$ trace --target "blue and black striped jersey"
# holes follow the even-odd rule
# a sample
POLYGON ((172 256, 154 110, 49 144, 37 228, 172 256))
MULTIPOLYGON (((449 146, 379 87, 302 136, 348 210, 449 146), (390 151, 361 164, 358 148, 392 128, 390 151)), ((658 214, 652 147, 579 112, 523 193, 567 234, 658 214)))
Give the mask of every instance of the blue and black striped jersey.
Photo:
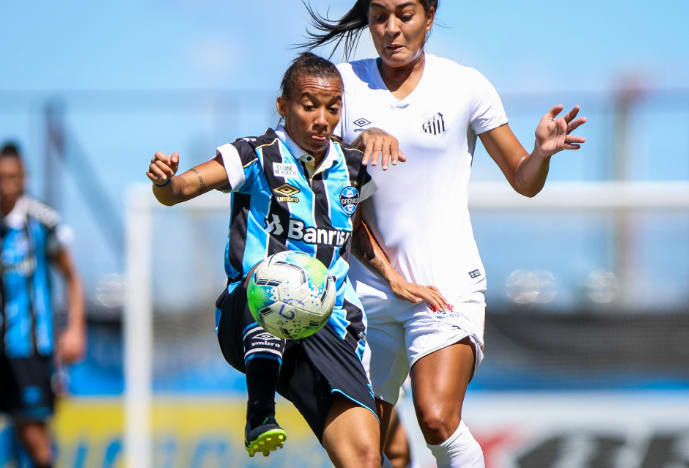
POLYGON ((268 129, 264 135, 253 138, 243 138, 217 148, 217 152, 223 159, 231 191, 231 213, 225 257, 225 267, 231 291, 242 281, 254 266, 268 256, 287 249, 301 251, 319 259, 336 279, 338 294, 335 307, 328 324, 341 337, 362 353, 365 319, 360 302, 347 278, 353 222, 352 218, 358 203, 369 196, 373 190, 373 183, 362 163, 362 153, 334 140, 319 166, 315 168, 313 156, 305 152, 291 140, 282 127, 276 130, 268 129))
POLYGON ((55 211, 39 202, 23 196, 16 203, 14 208, 2 221, 0 229, 0 269, 0 299, 1 303, 0 324, 0 341, 2 348, 0 352, 12 357, 27 357, 37 355, 49 355, 53 350, 53 317, 49 271, 49 262, 63 248, 59 233, 59 216, 55 211))

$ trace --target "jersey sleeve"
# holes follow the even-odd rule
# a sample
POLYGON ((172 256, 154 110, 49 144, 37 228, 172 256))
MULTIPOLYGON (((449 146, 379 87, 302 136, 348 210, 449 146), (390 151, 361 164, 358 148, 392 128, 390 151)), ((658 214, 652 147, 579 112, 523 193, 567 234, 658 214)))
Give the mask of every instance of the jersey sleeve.
POLYGON ((38 201, 32 199, 28 201, 27 212, 28 216, 38 221, 45 231, 45 250, 48 257, 53 258, 57 257, 63 249, 67 248, 73 243, 74 233, 70 227, 62 223, 59 213, 50 207, 38 201))
POLYGON ((46 251, 49 257, 54 258, 63 250, 67 248, 72 244, 74 237, 74 232, 70 227, 64 224, 59 224, 48 231, 48 235, 46 245, 46 251))
POLYGON ((366 167, 367 166, 362 166, 362 169, 359 174, 359 183, 361 188, 360 192, 360 196, 359 200, 361 202, 369 198, 376 192, 377 188, 374 181, 368 173, 366 167))
POLYGON ((490 82, 479 72, 474 70, 474 100, 470 117, 470 124, 474 133, 478 135, 498 127, 507 123, 508 121, 502 102, 497 92, 490 82))
POLYGON ((247 141, 239 139, 232 143, 228 143, 216 148, 216 155, 221 157, 227 175, 230 191, 235 192, 242 190, 246 190, 251 186, 257 175, 259 170, 258 157, 252 145, 247 141))

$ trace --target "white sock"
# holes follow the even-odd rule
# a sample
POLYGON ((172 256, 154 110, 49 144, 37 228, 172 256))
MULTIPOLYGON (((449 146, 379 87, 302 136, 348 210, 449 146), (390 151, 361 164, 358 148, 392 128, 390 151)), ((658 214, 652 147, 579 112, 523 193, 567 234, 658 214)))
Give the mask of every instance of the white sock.
POLYGON ((457 429, 447 440, 440 444, 436 445, 427 444, 436 459, 438 468, 485 468, 485 464, 482 449, 462 420, 457 429))

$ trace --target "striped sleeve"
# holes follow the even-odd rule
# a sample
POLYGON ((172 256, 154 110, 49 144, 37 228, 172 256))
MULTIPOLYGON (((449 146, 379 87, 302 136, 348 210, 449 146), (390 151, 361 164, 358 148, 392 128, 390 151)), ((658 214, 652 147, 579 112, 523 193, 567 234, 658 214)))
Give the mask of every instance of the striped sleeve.
POLYGON ((362 169, 359 175, 360 179, 359 183, 361 188, 359 201, 361 202, 369 198, 376 192, 377 188, 374 181, 368 173, 366 167, 362 165, 362 169))
POLYGON ((241 190, 242 188, 251 184, 252 180, 256 177, 258 168, 258 158, 254 149, 247 141, 240 139, 232 143, 224 144, 216 149, 216 155, 221 157, 227 174, 230 190, 234 192, 241 190))

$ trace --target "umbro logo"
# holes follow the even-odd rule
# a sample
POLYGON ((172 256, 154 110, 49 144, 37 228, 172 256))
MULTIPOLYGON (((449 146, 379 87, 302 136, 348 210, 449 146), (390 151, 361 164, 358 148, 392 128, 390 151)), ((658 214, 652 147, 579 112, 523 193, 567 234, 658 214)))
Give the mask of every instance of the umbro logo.
POLYGON ((276 198, 278 202, 299 202, 299 198, 294 196, 301 190, 288 184, 283 184, 283 185, 272 190, 278 195, 276 198))
POLYGON ((272 340, 276 338, 275 336, 267 332, 266 332, 255 335, 253 338, 255 339, 264 340, 272 340))
POLYGON ((368 120, 364 118, 360 118, 352 122, 359 127, 364 127, 371 124, 372 123, 368 120))
POLYGON ((430 134, 434 135, 445 134, 447 130, 444 120, 443 114, 439 112, 430 119, 424 123, 422 127, 424 132, 430 134))

